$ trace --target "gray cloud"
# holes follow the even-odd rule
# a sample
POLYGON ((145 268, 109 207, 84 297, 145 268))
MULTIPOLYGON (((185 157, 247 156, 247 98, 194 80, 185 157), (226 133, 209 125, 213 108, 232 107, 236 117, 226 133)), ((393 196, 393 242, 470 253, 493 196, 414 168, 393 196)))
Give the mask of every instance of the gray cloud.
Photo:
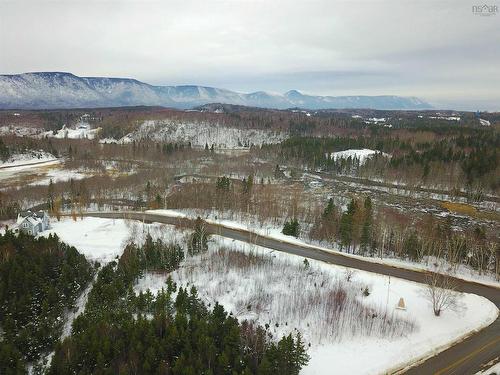
POLYGON ((155 84, 179 84, 192 83, 210 85, 245 91, 261 90, 282 91, 294 88, 310 93, 338 95, 361 94, 371 95, 386 94, 416 96, 451 107, 470 109, 500 109, 500 42, 500 15, 481 17, 472 14, 472 2, 459 0, 447 1, 354 1, 320 0, 259 1, 241 0, 209 1, 83 1, 10 1, 0 0, 0 73, 16 73, 30 71, 68 71, 85 76, 111 76, 132 77, 155 84))

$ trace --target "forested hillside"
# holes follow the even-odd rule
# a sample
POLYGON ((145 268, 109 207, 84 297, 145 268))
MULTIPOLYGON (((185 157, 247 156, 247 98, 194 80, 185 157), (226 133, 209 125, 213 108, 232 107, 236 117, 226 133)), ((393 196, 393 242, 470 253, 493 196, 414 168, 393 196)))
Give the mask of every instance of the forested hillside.
POLYGON ((432 136, 421 130, 409 130, 406 134, 395 131, 380 131, 373 129, 367 135, 331 137, 293 137, 282 142, 280 149, 281 161, 296 159, 310 167, 340 174, 382 178, 388 181, 397 181, 425 186, 439 185, 457 189, 467 189, 478 192, 496 192, 500 187, 500 183, 497 177, 499 173, 499 164, 500 134, 490 129, 456 129, 446 128, 446 130, 438 131, 432 136), (373 158, 363 165, 353 157, 335 160, 330 154, 338 151, 363 148, 376 150, 391 156, 373 158))

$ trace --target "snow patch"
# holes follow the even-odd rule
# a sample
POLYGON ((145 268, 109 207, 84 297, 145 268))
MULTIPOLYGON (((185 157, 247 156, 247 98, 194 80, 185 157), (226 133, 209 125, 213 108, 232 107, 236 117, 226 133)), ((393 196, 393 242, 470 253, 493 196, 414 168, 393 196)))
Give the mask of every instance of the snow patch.
POLYGON ((90 124, 80 122, 80 123, 76 124, 74 128, 69 128, 64 125, 61 129, 55 132, 51 131, 46 132, 41 135, 51 138, 51 137, 61 139, 87 139, 91 140, 96 138, 101 129, 102 128, 91 129, 90 124))
POLYGON ((74 247, 88 259, 104 263, 108 263, 121 255, 129 235, 129 229, 124 220, 114 220, 89 217, 79 218, 75 221, 71 218, 62 218, 61 221, 52 220, 50 224, 51 229, 43 232, 39 235, 47 236, 50 234, 57 234, 61 241, 65 242, 74 247))
POLYGON ((350 159, 358 159, 361 166, 369 159, 376 155, 382 155, 386 157, 390 157, 390 155, 386 153, 380 151, 368 149, 349 149, 343 151, 335 152, 331 153, 331 157, 335 160, 352 158, 350 159))
POLYGON ((5 161, 0 163, 0 168, 20 166, 28 164, 39 163, 51 161, 56 160, 55 156, 49 153, 42 150, 37 151, 27 151, 20 153, 16 153, 12 155, 5 161))

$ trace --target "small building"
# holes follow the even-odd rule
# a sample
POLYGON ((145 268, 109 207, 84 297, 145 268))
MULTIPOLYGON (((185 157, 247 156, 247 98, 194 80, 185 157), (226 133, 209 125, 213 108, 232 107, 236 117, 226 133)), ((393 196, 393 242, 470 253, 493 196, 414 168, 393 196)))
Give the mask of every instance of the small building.
POLYGON ((28 211, 19 212, 17 220, 18 229, 23 232, 34 236, 43 231, 49 229, 49 218, 47 213, 41 210, 36 212, 28 211))

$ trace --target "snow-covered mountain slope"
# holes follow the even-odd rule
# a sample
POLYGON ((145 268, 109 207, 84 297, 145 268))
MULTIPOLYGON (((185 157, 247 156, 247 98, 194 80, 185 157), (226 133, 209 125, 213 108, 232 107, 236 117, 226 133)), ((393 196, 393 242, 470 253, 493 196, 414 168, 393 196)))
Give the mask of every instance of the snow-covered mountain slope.
POLYGON ((294 89, 284 94, 275 94, 261 91, 245 94, 224 89, 192 85, 182 86, 154 86, 133 79, 92 77, 79 77, 70 73, 54 72, 42 72, 40 73, 27 73, 15 75, 0 75, 0 109, 16 108, 31 109, 102 107, 113 107, 143 105, 189 108, 209 103, 219 103, 282 109, 296 107, 315 109, 344 108, 401 109, 419 109, 432 108, 429 104, 417 98, 393 96, 344 96, 338 97, 305 95, 294 89))
POLYGON ((340 96, 336 97, 330 96, 314 96, 302 94, 296 90, 291 90, 284 94, 285 98, 298 107, 316 109, 341 108, 360 108, 383 109, 426 109, 431 108, 431 105, 415 97, 385 96, 340 96))
POLYGON ((28 73, 24 74, 0 76, 0 108, 64 108, 89 107, 122 106, 143 104, 148 105, 166 105, 171 104, 154 87, 135 80, 115 78, 88 78, 78 77, 69 73, 28 73))

